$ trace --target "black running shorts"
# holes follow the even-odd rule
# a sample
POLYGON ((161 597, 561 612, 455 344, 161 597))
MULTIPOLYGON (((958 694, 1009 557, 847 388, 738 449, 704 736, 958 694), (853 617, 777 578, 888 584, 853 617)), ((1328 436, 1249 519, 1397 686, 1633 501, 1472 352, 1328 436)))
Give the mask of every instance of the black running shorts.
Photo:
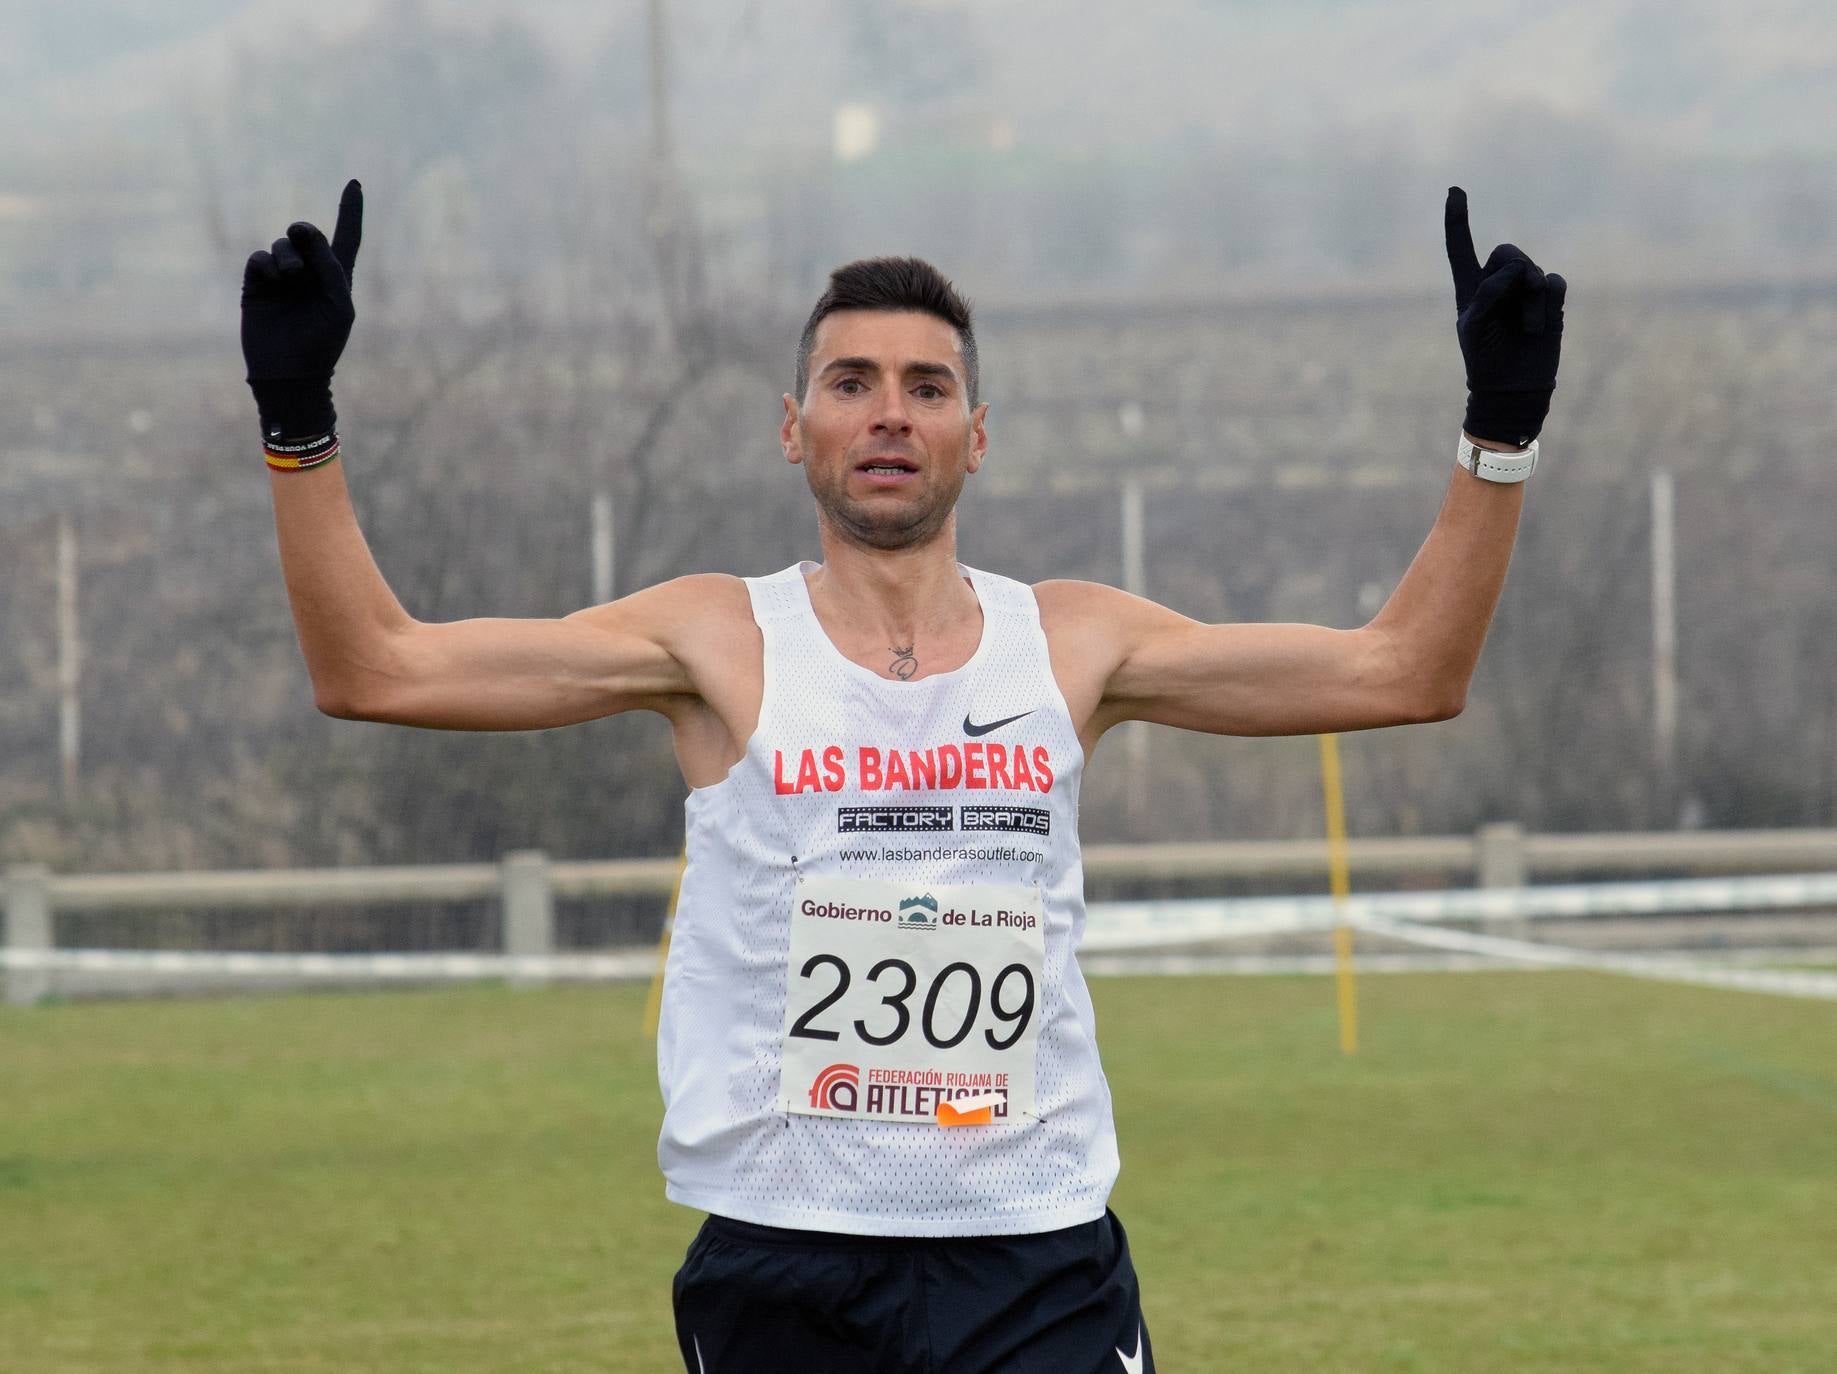
POLYGON ((1057 1231, 1018 1236, 951 1238, 886 1238, 779 1229, 710 1216, 692 1244, 674 1283, 674 1311, 681 1350, 689 1374, 1146 1374, 1155 1369, 1124 1229, 1112 1212, 1102 1219, 1057 1231))

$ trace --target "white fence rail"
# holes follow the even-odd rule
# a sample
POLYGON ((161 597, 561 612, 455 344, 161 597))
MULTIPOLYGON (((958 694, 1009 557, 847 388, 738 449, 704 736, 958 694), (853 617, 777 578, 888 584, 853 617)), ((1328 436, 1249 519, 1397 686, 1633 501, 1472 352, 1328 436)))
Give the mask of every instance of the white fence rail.
MULTIPOLYGON (((356 869, 61 875, 35 865, 14 866, 5 876, 5 937, 0 953, 9 1003, 42 1001, 57 971, 207 974, 313 980, 325 978, 634 977, 650 968, 648 951, 556 952, 555 899, 668 893, 678 873, 676 859, 555 862, 539 851, 519 851, 494 864, 356 869), (352 955, 60 949, 55 934, 58 913, 207 907, 246 909, 493 898, 502 903, 503 952, 352 955)), ((1407 874, 1477 882, 1479 891, 1381 894, 1358 898, 1354 916, 1411 920, 1530 920, 1537 916, 1837 908, 1837 830, 1534 835, 1513 824, 1493 824, 1469 836, 1355 840, 1348 846, 1354 874, 1407 874), (1531 876, 1782 873, 1823 869, 1823 875, 1524 889, 1531 876)), ((1194 902, 1105 903, 1092 907, 1087 949, 1149 948, 1262 931, 1316 929, 1333 922, 1332 908, 1325 898, 1268 898, 1194 902)), ((1165 879, 1326 877, 1324 840, 1086 847, 1085 868, 1089 877, 1165 879)))
POLYGON ((1837 873, 1561 885, 1511 889, 1464 889, 1353 895, 1342 906, 1323 896, 1096 903, 1090 909, 1082 949, 1094 953, 1196 944, 1225 938, 1330 930, 1342 922, 1379 931, 1392 922, 1520 923, 1535 920, 1837 910, 1837 873))

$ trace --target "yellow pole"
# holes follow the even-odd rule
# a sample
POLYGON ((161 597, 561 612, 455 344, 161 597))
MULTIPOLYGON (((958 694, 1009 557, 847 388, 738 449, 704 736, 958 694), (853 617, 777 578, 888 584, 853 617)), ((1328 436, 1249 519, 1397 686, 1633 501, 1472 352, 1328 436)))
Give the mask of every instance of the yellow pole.
POLYGON ((1331 890, 1338 917, 1334 932, 1341 1051, 1349 1055, 1356 1053, 1358 1039, 1356 982, 1353 958, 1353 932, 1345 917, 1345 907, 1350 895, 1350 887, 1340 761, 1336 734, 1324 733, 1319 736, 1327 829, 1329 869, 1331 890))
POLYGON ((686 848, 685 844, 669 900, 659 945, 657 962, 648 993, 645 1012, 644 1031, 646 1038, 654 1040, 658 1032, 664 976, 676 912, 686 865, 686 848))

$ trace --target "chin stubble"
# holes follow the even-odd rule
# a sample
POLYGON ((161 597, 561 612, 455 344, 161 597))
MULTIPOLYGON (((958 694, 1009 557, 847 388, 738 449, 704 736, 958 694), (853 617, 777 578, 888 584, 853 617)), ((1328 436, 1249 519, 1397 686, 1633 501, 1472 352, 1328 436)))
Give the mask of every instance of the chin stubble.
MULTIPOLYGON (((910 522, 900 523, 870 515, 863 504, 850 499, 839 490, 824 490, 812 480, 811 489, 820 509, 834 527, 854 542, 880 550, 895 550, 926 542, 942 529, 954 507, 954 501, 935 500, 919 510, 910 522)), ((807 465, 806 474, 814 471, 807 465)))

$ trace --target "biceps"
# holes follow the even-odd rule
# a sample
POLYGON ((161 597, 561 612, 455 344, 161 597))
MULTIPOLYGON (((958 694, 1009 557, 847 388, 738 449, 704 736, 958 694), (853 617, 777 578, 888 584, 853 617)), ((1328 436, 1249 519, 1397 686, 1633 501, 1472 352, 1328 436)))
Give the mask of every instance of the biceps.
POLYGON ((590 625, 578 619, 540 620, 483 618, 440 624, 413 624, 402 631, 383 660, 363 675, 362 718, 435 728, 493 730, 548 728, 588 720, 625 710, 655 705, 690 688, 678 662, 661 646, 640 635, 614 627, 590 625))
POLYGON ((1269 735, 1352 729, 1399 723, 1405 716, 1399 682, 1383 637, 1368 630, 1342 630, 1303 624, 1209 625, 1187 622, 1149 635, 1116 671, 1110 695, 1117 719, 1143 719, 1211 733, 1269 735))

